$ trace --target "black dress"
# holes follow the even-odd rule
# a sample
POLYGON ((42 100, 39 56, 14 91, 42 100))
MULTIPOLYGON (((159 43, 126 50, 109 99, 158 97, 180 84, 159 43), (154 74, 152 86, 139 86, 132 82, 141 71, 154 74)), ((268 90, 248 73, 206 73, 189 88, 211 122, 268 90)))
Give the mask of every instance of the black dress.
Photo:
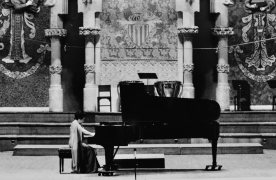
POLYGON ((98 172, 98 168, 100 167, 96 156, 97 155, 95 149, 92 147, 86 144, 82 143, 80 149, 80 154, 79 160, 80 158, 79 165, 79 172, 82 173, 94 173, 98 172))

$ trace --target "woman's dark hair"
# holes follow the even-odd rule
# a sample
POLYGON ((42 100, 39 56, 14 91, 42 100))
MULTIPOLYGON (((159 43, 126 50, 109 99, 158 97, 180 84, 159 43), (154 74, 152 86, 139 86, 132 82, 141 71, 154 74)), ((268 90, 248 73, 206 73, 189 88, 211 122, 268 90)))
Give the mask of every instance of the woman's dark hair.
POLYGON ((81 111, 77 112, 74 114, 74 119, 78 120, 79 119, 83 119, 85 115, 84 112, 79 112, 81 111))

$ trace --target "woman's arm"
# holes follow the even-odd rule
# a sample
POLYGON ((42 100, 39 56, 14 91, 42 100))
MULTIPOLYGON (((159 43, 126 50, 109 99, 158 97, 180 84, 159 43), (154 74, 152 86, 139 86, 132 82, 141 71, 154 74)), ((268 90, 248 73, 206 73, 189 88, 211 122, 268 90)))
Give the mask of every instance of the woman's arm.
POLYGON ((96 134, 89 131, 84 128, 79 124, 78 125, 78 130, 83 133, 83 134, 88 135, 94 136, 96 134))

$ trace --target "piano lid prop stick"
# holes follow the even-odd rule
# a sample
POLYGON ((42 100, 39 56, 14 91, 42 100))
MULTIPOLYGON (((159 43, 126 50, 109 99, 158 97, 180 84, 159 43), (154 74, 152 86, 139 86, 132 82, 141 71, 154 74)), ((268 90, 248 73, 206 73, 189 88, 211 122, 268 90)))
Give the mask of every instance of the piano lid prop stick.
POLYGON ((135 165, 134 163, 135 168, 134 166, 135 177, 135 180, 136 180, 136 168, 137 164, 136 159, 136 148, 134 148, 134 157, 135 163, 134 161, 135 165))
POLYGON ((114 159, 118 151, 120 146, 117 146, 117 147, 113 155, 113 159, 114 159))

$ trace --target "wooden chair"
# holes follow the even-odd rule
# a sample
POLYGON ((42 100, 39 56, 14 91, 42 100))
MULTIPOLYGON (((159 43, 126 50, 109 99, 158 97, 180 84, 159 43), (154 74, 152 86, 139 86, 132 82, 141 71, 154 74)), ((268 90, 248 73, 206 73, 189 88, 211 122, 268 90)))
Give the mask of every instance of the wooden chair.
MULTIPOLYGON (((275 91, 276 85, 276 80, 271 80, 267 81, 267 82, 270 88, 274 91, 275 91)), ((272 109, 274 112, 275 109, 275 107, 276 103, 275 105, 276 101, 275 103, 276 99, 275 92, 273 93, 272 91, 272 109)))
POLYGON ((249 111, 250 109, 250 86, 248 82, 244 80, 232 80, 232 83, 233 89, 237 91, 236 97, 235 95, 234 98, 234 110, 237 111, 249 111))
POLYGON ((275 105, 276 101, 275 103, 276 97, 276 96, 273 96, 272 99, 272 108, 273 112, 275 109, 275 105))
POLYGON ((101 107, 109 107, 111 113, 112 109, 111 98, 111 85, 99 85, 98 88, 97 106, 99 112, 101 112, 101 107), (103 100, 108 100, 109 102, 108 104, 100 102, 103 100))

